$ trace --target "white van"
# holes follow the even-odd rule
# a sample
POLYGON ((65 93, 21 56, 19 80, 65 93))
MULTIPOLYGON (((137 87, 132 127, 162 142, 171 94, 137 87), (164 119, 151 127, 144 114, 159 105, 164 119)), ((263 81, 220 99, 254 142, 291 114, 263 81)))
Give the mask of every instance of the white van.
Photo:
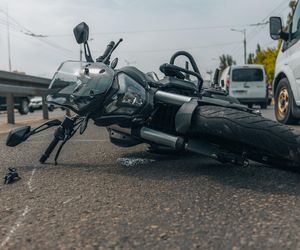
POLYGON ((294 124, 300 121, 300 41, 300 4, 298 3, 291 23, 286 32, 283 28, 282 22, 280 17, 270 17, 270 34, 273 40, 277 40, 282 39, 283 41, 276 63, 275 76, 274 75, 273 89, 275 104, 275 114, 278 121, 285 124, 294 124))
POLYGON ((251 108, 255 104, 260 105, 262 109, 267 108, 268 100, 268 96, 267 79, 265 71, 263 65, 259 65, 251 64, 252 65, 233 66, 226 68, 222 74, 220 80, 220 84, 222 88, 228 92, 229 96, 233 97, 238 99, 241 104, 244 104, 251 108))

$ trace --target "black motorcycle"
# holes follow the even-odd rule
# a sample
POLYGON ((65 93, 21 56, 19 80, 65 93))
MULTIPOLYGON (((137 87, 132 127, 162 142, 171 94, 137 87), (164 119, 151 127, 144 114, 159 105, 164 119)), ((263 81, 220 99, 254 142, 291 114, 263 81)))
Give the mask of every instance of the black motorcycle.
MULTIPOLYGON (((158 80, 151 74, 145 74, 136 68, 128 66, 115 70, 118 62, 117 58, 110 63, 112 53, 122 41, 121 38, 118 43, 111 42, 103 55, 94 61, 91 55, 88 43, 89 29, 85 23, 81 23, 74 28, 74 34, 78 44, 83 44, 87 62, 69 61, 63 63, 53 77, 46 100, 48 104, 57 105, 73 111, 76 115, 72 117, 66 116, 63 121, 56 120, 50 121, 33 130, 28 125, 11 131, 7 139, 7 146, 14 147, 27 139, 32 135, 54 126, 58 127, 55 132, 53 140, 39 161, 44 163, 58 144, 60 145, 55 157, 55 164, 64 144, 72 138, 77 131, 83 134, 90 119, 98 126, 103 126, 107 128, 111 142, 122 147, 129 147, 144 143, 150 145, 151 150, 159 153, 166 149, 181 152, 192 152, 212 158, 220 162, 242 165, 248 165, 250 159, 267 165, 297 169, 300 164, 300 137, 298 133, 286 126, 264 118, 259 112, 239 104, 236 99, 229 97, 226 93, 216 88, 203 89, 203 80, 194 59, 189 53, 181 51, 172 56, 169 64, 164 64, 159 68, 165 76, 162 80, 158 80), (186 56, 192 69, 175 66, 175 60, 180 56, 186 56), (189 80, 192 75, 197 81, 189 80)), ((218 78, 218 72, 215 76, 216 83, 218 78)))

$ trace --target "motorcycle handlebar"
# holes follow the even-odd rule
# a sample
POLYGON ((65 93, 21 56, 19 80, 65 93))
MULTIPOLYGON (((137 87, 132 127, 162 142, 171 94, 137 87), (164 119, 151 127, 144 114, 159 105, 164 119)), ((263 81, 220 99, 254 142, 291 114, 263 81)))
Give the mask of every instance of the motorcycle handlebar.
POLYGON ((111 41, 107 46, 106 50, 105 51, 101 57, 100 55, 99 59, 98 57, 96 61, 98 62, 102 62, 109 54, 114 47, 115 46, 115 42, 113 41, 111 41))

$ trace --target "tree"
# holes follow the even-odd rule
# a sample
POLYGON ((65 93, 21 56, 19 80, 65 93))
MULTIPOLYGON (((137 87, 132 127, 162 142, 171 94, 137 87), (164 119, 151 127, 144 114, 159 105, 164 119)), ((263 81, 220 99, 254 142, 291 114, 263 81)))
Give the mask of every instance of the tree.
POLYGON ((254 64, 255 54, 254 53, 251 53, 248 55, 247 64, 254 64))
POLYGON ((223 53, 223 55, 219 57, 220 63, 219 67, 221 72, 222 72, 228 67, 236 64, 236 61, 234 61, 232 56, 230 55, 224 55, 223 53))
POLYGON ((264 65, 268 79, 268 83, 271 84, 272 84, 274 77, 276 61, 279 52, 279 48, 266 48, 268 49, 264 50, 257 51, 256 55, 254 59, 254 63, 256 64, 260 64, 264 65))

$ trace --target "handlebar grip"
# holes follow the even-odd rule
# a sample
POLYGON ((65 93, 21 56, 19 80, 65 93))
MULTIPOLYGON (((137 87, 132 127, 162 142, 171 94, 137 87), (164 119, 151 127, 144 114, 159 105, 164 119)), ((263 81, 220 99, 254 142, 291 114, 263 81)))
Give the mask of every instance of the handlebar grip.
POLYGON ((52 141, 48 147, 45 152, 41 157, 39 161, 43 164, 44 163, 45 163, 47 159, 48 159, 52 152, 55 148, 59 142, 60 141, 59 134, 63 128, 59 127, 55 132, 55 133, 54 137, 52 141))
POLYGON ((100 56, 97 60, 98 62, 102 62, 109 54, 114 47, 115 46, 115 42, 113 41, 111 41, 107 46, 106 50, 105 51, 102 56, 100 56))

